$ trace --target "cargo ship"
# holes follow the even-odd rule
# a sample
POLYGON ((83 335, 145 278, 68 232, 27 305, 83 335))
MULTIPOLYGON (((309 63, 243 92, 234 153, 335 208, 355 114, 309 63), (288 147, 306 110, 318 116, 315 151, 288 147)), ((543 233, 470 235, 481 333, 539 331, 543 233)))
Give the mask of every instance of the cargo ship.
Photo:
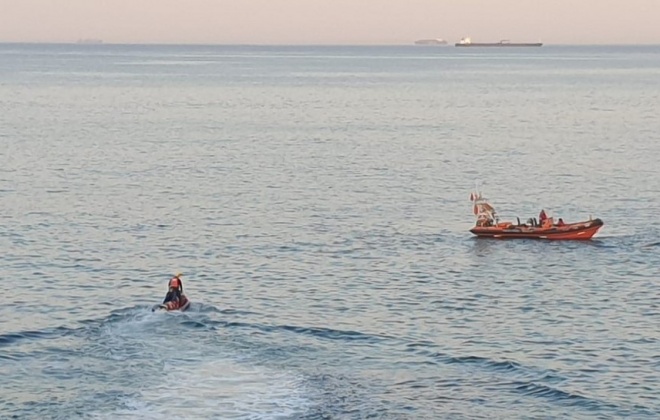
POLYGON ((413 43, 416 45, 446 45, 448 44, 446 40, 437 38, 435 39, 424 39, 418 40, 413 43))
POLYGON ((476 43, 472 42, 468 36, 467 38, 462 38, 459 42, 454 45, 457 47, 540 47, 544 44, 540 43, 512 43, 508 40, 502 40, 496 43, 476 43))

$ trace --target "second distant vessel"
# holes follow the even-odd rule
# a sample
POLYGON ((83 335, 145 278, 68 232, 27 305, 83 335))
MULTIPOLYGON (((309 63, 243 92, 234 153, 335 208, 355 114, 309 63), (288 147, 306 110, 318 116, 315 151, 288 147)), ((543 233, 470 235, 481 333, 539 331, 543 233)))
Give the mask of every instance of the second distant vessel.
POLYGON ((77 44, 103 44, 103 41, 100 39, 79 39, 77 42, 77 44))
POLYGON ((434 39, 423 39, 415 41, 415 45, 447 45, 447 41, 443 39, 436 38, 434 39))
POLYGON ((475 43, 470 40, 472 39, 468 37, 466 38, 462 38, 459 42, 454 45, 457 47, 541 47, 543 44, 539 42, 537 43, 512 43, 508 40, 502 40, 496 43, 475 43))

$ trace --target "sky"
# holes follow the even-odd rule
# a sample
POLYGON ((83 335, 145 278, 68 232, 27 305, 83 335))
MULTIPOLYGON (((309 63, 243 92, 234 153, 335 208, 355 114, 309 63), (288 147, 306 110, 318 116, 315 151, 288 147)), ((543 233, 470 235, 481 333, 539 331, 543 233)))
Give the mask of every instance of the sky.
POLYGON ((418 39, 442 38, 452 43, 467 35, 475 42, 490 42, 508 39, 512 41, 541 41, 547 44, 660 44, 660 0, 246 0, 0 0, 0 42, 75 42, 79 39, 100 39, 107 43, 295 44, 409 44, 418 39))

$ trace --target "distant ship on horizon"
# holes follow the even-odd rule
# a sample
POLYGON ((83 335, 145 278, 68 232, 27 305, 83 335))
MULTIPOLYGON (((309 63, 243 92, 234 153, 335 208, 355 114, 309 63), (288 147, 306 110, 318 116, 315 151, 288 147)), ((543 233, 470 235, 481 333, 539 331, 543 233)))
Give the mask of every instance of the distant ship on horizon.
POLYGON ((99 39, 78 39, 76 43, 79 44, 103 44, 103 41, 99 39))
POLYGON ((512 43, 508 40, 502 40, 496 43, 475 43, 471 41, 471 38, 467 37, 462 39, 454 45, 457 47, 540 47, 543 45, 541 42, 535 43, 512 43))
POLYGON ((436 39, 424 39, 418 40, 413 43, 416 45, 446 45, 448 44, 446 40, 438 38, 434 38, 436 39))

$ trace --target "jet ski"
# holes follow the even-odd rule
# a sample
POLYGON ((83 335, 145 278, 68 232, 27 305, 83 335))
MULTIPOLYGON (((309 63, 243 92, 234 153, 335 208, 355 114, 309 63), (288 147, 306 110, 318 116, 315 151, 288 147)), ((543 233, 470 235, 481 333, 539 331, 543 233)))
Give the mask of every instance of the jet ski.
POLYGON ((183 274, 179 273, 170 279, 168 286, 168 291, 162 304, 156 305, 152 308, 152 313, 157 310, 174 311, 178 310, 182 312, 188 309, 190 305, 190 301, 183 293, 183 285, 180 278, 183 274))
POLYGON ((191 302, 185 295, 181 295, 181 298, 177 301, 170 301, 166 303, 152 306, 152 312, 159 310, 170 312, 168 311, 179 311, 183 312, 187 310, 190 306, 191 302))

